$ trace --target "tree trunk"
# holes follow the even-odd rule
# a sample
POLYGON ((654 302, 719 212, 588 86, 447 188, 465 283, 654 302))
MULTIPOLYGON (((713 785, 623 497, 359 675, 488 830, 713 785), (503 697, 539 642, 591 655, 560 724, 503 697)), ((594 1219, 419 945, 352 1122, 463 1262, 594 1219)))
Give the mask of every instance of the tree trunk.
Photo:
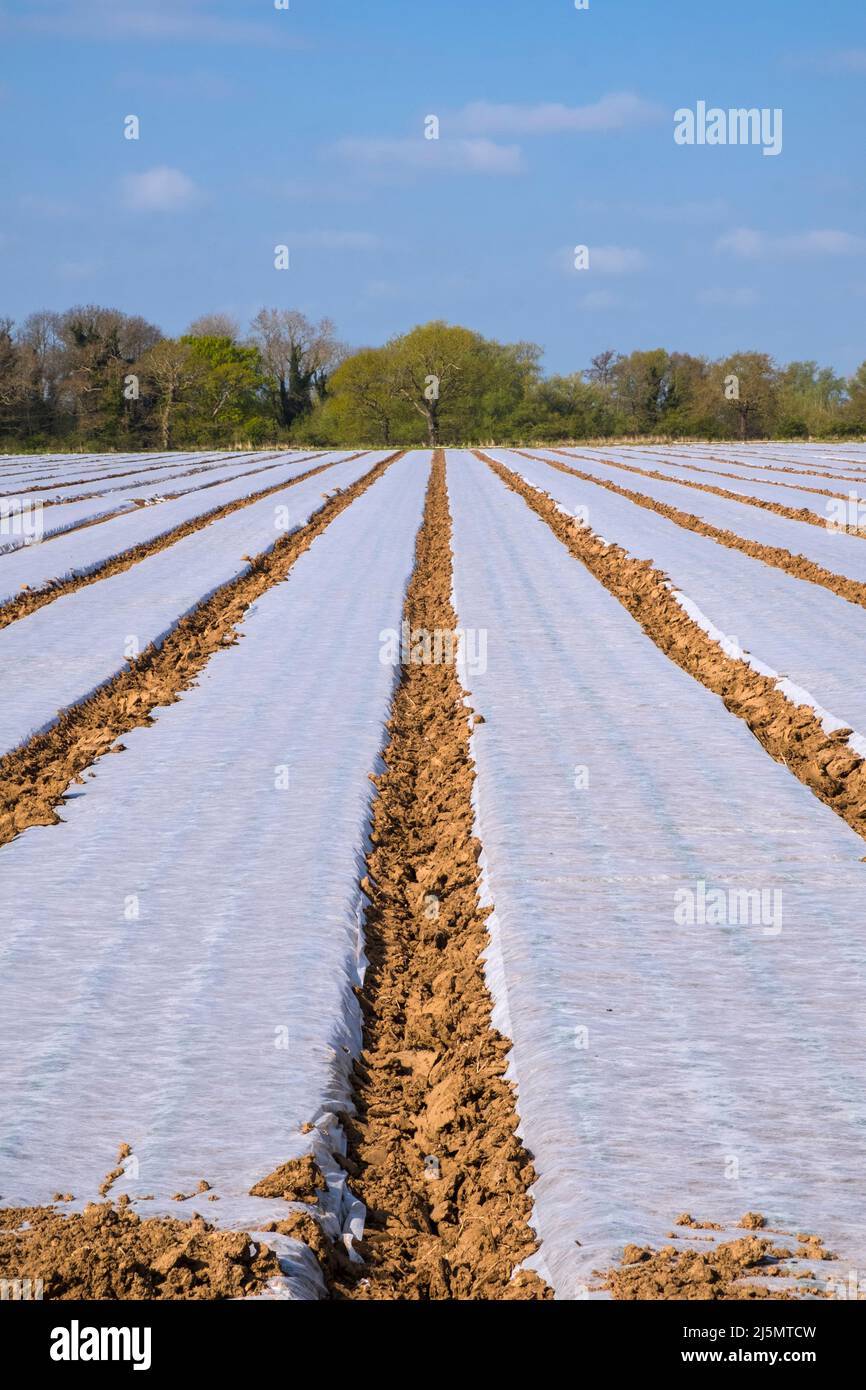
POLYGON ((280 414, 281 422, 286 429, 292 424, 292 419, 289 394, 285 378, 279 377, 279 392, 280 414))

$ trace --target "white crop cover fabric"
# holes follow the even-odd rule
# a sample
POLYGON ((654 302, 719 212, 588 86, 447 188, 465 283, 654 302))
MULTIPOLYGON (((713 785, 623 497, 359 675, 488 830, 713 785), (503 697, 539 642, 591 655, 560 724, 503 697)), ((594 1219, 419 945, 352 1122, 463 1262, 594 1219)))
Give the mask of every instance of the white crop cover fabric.
POLYGON ((536 1261, 563 1300, 585 1296, 594 1272, 617 1261, 626 1242, 663 1244, 679 1212, 731 1226, 748 1210, 762 1211, 773 1225, 817 1232, 853 1266, 866 1254, 866 1222, 859 1199, 866 1106, 861 1071, 866 1039, 862 840, 761 749, 746 728, 711 694, 667 660, 620 605, 559 542, 541 520, 478 460, 449 451, 448 484, 454 519, 454 594, 459 623, 488 633, 487 671, 461 669, 471 706, 485 718, 473 733, 477 811, 487 889, 495 908, 488 964, 501 1029, 514 1040, 511 1058, 523 1134, 537 1166, 534 1221, 543 1243, 536 1261), (758 924, 701 924, 701 893, 763 893, 758 924))
MULTIPOLYGON (((59 1186, 75 1195, 72 1211, 93 1200, 123 1141, 134 1150, 111 1194, 154 1198, 139 1205, 140 1214, 201 1215, 220 1224, 252 1230, 285 1216, 285 1203, 247 1196, 251 1185, 289 1159, 314 1150, 330 1182, 326 1211, 332 1233, 359 1228, 363 1215, 332 1155, 345 1144, 333 1115, 350 1104, 348 1071, 361 1034, 354 990, 363 969, 359 926, 371 783, 381 748, 396 672, 379 660, 381 629, 398 626, 429 474, 423 458, 408 454, 342 513, 295 563, 288 581, 269 589, 244 618, 240 645, 211 659, 195 688, 156 715, 156 724, 124 736, 125 753, 104 759, 64 809, 64 826, 32 829, 0 850, 5 907, 0 948, 0 1068, 4 1101, 0 1126, 0 1185, 6 1205, 47 1202, 59 1186), (193 1194, 203 1178, 220 1201, 173 1202, 174 1193, 193 1194)), ((300 1259, 295 1294, 316 1292, 309 1260, 300 1259)))
POLYGON ((164 535, 180 525, 203 516, 223 506, 288 481, 316 467, 349 457, 337 452, 310 463, 286 460, 264 471, 244 472, 209 487, 199 485, 175 498, 138 508, 131 498, 111 500, 103 496, 87 501, 42 508, 43 540, 26 545, 20 536, 0 539, 0 603, 7 602, 25 585, 34 589, 59 580, 84 575, 115 556, 164 535))
POLYGON ((250 559, 271 549, 281 536, 303 525, 323 505, 323 494, 351 485, 386 455, 379 453, 337 464, 335 468, 253 503, 145 558, 129 569, 64 596, 0 630, 0 754, 14 748, 33 733, 52 724, 59 710, 82 700, 128 664, 133 639, 138 652, 161 639, 189 612, 219 587, 248 570, 250 559), (288 532, 277 528, 283 507, 289 520, 288 532))
POLYGON ((496 451, 495 456, 571 513, 585 519, 591 530, 624 548, 634 558, 652 561, 670 580, 672 587, 738 649, 741 656, 763 674, 785 678, 792 698, 830 716, 826 729, 849 727, 855 732, 849 741, 859 756, 866 756, 866 611, 838 595, 691 531, 610 491, 509 451, 496 451))

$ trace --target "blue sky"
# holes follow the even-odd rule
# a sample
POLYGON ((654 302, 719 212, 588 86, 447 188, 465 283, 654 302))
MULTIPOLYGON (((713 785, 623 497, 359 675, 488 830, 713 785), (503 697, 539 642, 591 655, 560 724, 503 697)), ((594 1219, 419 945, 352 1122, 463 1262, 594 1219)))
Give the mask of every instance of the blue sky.
POLYGON ((371 345, 432 316, 460 322, 501 339, 538 341, 550 371, 580 370, 599 349, 665 347, 716 355, 743 348, 766 349, 782 360, 811 356, 849 373, 866 357, 866 198, 866 6, 858 0, 591 0, 587 11, 565 0, 294 0, 287 12, 257 0, 0 0, 0 197, 0 311, 20 319, 31 309, 94 301, 144 315, 173 333, 210 308, 230 311, 245 323, 265 303, 331 316, 347 342, 371 345), (770 158, 756 146, 677 146, 672 113, 701 100, 718 107, 782 108, 783 152, 770 158), (275 245, 290 246, 291 269, 274 270, 275 245), (590 247, 590 270, 574 270, 573 247, 590 247), (124 117, 140 117, 140 140, 123 139, 124 117), (440 140, 424 140, 424 118, 439 117, 440 140))

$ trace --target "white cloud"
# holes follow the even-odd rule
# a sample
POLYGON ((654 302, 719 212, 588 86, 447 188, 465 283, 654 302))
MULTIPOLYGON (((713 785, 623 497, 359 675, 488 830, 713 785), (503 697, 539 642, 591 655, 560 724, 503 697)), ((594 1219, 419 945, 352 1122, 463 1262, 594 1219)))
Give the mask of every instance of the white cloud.
POLYGON ((615 93, 603 97, 597 102, 581 106, 569 106, 561 103, 519 104, 500 104, 482 101, 470 103, 448 120, 448 125, 466 133, 478 135, 527 135, 561 133, 609 132, 652 122, 662 116, 661 108, 631 93, 615 93))
POLYGON ((827 71, 845 71, 861 73, 866 73, 866 48, 839 49, 828 55, 825 60, 827 71))
POLYGON ((113 86, 131 96, 133 92, 155 93, 168 97, 198 98, 215 101, 232 99, 237 93, 237 85, 233 79, 224 75, 197 70, 172 73, 154 73, 143 71, 125 71, 117 74, 113 80, 113 86))
POLYGON ((758 295, 752 288, 726 288, 716 287, 699 291, 696 297, 698 303, 706 307, 731 308, 745 308, 753 306, 758 303, 758 295))
POLYGON ((68 0, 60 12, 55 0, 26 0, 14 12, 0 15, 0 29, 35 33, 63 39, 118 40, 200 43, 278 47, 298 47, 304 44, 289 28, 287 15, 265 6, 266 21, 225 19, 211 13, 208 0, 184 0, 183 6, 172 0, 68 0))
POLYGON ((837 230, 823 229, 781 239, 782 246, 793 254, 809 255, 814 253, 832 255, 862 254, 866 249, 866 238, 837 230))
POLYGON ((256 175, 251 176, 245 186, 249 193, 258 197, 275 198, 291 201, 345 203, 357 203, 369 201, 370 191, 366 186, 360 186, 346 179, 342 170, 329 169, 327 177, 306 179, 294 178, 283 179, 256 175))
POLYGON ((515 145, 501 145, 486 139, 427 140, 420 136, 416 138, 347 138, 336 143, 333 152, 350 163, 376 169, 394 169, 432 172, 513 175, 524 171, 521 149, 515 145))
POLYGON ((638 249, 613 246, 604 246, 596 247, 590 246, 590 271, 594 270, 602 274, 615 275, 633 273, 644 268, 647 262, 645 254, 638 249))
POLYGON ((658 224, 687 225, 699 225, 715 221, 719 222, 729 214, 729 204, 722 198, 693 201, 645 204, 626 202, 621 204, 619 209, 622 215, 635 218, 641 218, 658 224))
POLYGON ((763 254, 768 244, 769 239, 759 232, 744 227, 725 234, 716 240, 716 249, 720 251, 727 251, 744 258, 756 258, 763 254))
POLYGON ((623 302, 620 296, 612 292, 603 290, 588 292, 579 302, 579 307, 589 311, 603 311, 623 307, 623 302))
POLYGON ((831 67, 832 72, 866 72, 866 49, 841 49, 827 57, 831 67))
POLYGON ((382 279, 373 279, 366 282, 363 293, 369 298, 386 300, 393 299, 400 299, 405 297, 406 292, 404 287, 394 282, 382 279))
POLYGON ((122 181, 124 203, 128 208, 139 211, 173 211, 183 209, 193 205, 200 200, 200 191, 190 178, 179 170, 165 166, 159 166, 140 174, 127 175, 122 181))
POLYGON ((333 250, 349 250, 372 251, 384 248, 387 244, 384 239, 374 234, 360 231, 334 231, 326 230, 292 235, 290 239, 291 246, 318 248, 333 250))
POLYGON ((568 274, 576 274, 584 277, 591 276, 593 272, 603 275, 622 275, 635 273, 645 268, 648 263, 646 255, 639 249, 611 245, 601 246, 588 242, 589 263, 587 268, 578 270, 575 265, 575 247, 563 248, 555 254, 554 261, 560 270, 568 274))
POLYGON ((807 70, 824 74, 846 72, 852 73, 866 73, 866 47, 852 47, 806 53, 788 54, 786 64, 794 69, 807 70))
POLYGON ((866 238, 833 229, 817 229, 803 233, 774 236, 750 228, 738 228, 720 237, 715 244, 717 251, 730 253, 744 259, 777 259, 794 257, 855 255, 866 253, 866 238))
POLYGON ((68 261, 60 263, 57 269, 57 273, 60 279, 69 282, 81 282, 93 278, 100 269, 99 263, 92 261, 68 261))
POLYGON ((81 215, 81 208, 68 201, 41 194, 23 193, 18 200, 19 206, 22 211, 41 219, 60 219, 67 220, 81 215))

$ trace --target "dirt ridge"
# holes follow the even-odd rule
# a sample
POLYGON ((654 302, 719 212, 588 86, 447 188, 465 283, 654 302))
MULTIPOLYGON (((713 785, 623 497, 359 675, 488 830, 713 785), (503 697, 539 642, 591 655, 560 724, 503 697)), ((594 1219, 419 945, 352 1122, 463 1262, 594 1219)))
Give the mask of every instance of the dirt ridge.
MULTIPOLYGON (((335 1298, 420 1301, 454 1299, 544 1299, 553 1293, 534 1273, 514 1271, 536 1247, 528 1189, 534 1178, 530 1157, 518 1140, 514 1089, 504 1076, 510 1043, 491 1026, 492 1005, 480 957, 487 944, 486 916, 478 901, 478 841, 474 838, 469 714, 452 664, 403 665, 389 717, 384 773, 372 779, 377 787, 364 889, 369 901, 365 924, 365 949, 370 962, 359 997, 364 1021, 363 1050, 353 1069, 357 1113, 344 1120, 350 1148, 346 1165, 353 1191, 367 1206, 368 1218, 361 1249, 366 1265, 330 1275, 335 1298)), ((457 625, 450 599, 451 537, 443 452, 436 450, 404 613, 413 630, 454 630, 457 625)))

